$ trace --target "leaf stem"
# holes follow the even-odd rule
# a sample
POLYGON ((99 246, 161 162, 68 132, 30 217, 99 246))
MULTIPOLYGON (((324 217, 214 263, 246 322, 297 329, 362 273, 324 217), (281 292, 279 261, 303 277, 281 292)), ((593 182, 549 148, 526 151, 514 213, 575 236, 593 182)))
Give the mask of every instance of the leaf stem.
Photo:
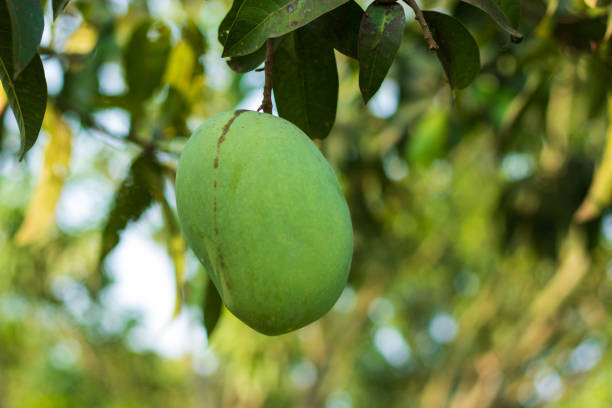
POLYGON ((266 48, 265 71, 265 79, 263 100, 261 105, 258 109, 258 111, 262 111, 262 109, 264 113, 272 114, 273 107, 272 98, 272 89, 273 85, 272 80, 273 52, 274 54, 273 43, 273 39, 266 39, 266 48))
POLYGON ((407 5, 412 8, 415 14, 415 18, 421 27, 425 39, 431 51, 435 51, 439 49, 439 47, 437 43, 433 37, 425 18, 421 10, 415 0, 403 0, 407 5))

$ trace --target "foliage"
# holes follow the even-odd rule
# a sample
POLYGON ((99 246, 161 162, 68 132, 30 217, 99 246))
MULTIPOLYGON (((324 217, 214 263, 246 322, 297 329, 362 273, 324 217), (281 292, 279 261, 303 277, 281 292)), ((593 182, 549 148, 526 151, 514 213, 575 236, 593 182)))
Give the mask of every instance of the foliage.
MULTIPOLYGON (((402 29, 386 30, 386 19, 371 19, 381 37, 360 32, 365 11, 372 8, 398 9, 396 3, 355 1, 270 1, 261 9, 257 1, 185 0, 172 2, 161 12, 156 1, 69 1, 0 0, 0 118, 0 406, 39 406, 361 406, 482 407, 515 406, 608 407, 610 403, 612 273, 608 264, 612 250, 610 156, 611 91, 610 3, 601 1, 422 1, 424 17, 439 48, 434 56, 410 7, 401 6, 407 20, 402 29), (349 284, 339 302, 325 318, 295 333, 272 339, 256 334, 225 311, 179 236, 174 212, 173 183, 177 158, 190 132, 205 118, 244 103, 253 92, 260 96, 266 39, 274 36, 275 64, 272 73, 278 112, 310 133, 338 174, 351 209, 356 244, 349 284), (132 340, 144 321, 136 315, 120 316, 112 307, 113 262, 100 262, 101 254, 113 257, 130 231, 152 223, 149 234, 174 267, 177 307, 168 315, 195 313, 212 336, 202 353, 172 359, 137 347, 132 340), (372 60, 371 50, 385 50, 363 95, 360 70, 372 60), (90 209, 85 222, 77 222, 79 206, 90 209)), ((139 291, 148 291, 146 278, 139 291)))

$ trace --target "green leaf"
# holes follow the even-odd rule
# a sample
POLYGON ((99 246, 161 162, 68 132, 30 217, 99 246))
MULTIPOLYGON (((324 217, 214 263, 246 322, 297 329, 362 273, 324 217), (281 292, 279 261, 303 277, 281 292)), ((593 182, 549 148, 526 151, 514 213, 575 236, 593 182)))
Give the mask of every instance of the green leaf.
POLYGON ((238 56, 250 54, 258 50, 264 43, 266 39, 281 36, 307 24, 323 14, 347 2, 349 0, 271 0, 267 1, 257 0, 236 0, 220 27, 219 40, 224 46, 223 57, 238 56))
POLYGON ((221 22, 218 29, 218 40, 221 45, 225 46, 226 41, 229 33, 232 28, 237 21, 237 16, 242 10, 246 1, 247 0, 234 0, 231 8, 224 18, 221 22))
POLYGON ((359 84, 364 102, 367 103, 380 87, 390 68, 401 43, 405 22, 405 16, 402 6, 396 3, 389 4, 373 3, 367 9, 361 21, 358 46, 359 72, 359 84))
POLYGON ((306 26, 318 35, 322 39, 327 42, 333 47, 345 55, 357 59, 358 57, 358 42, 360 26, 364 12, 360 5, 353 0, 321 16, 306 26))
POLYGON ((259 48, 256 52, 243 56, 233 57, 227 60, 228 66, 234 71, 238 73, 245 73, 257 68, 264 62, 266 54, 266 44, 259 48))
POLYGON ((518 29, 520 24, 521 16, 521 5, 520 0, 493 0, 498 7, 507 19, 513 28, 518 29))
POLYGON ((410 132, 410 136, 406 145, 406 157, 411 165, 421 169, 428 168, 434 160, 443 157, 445 152, 449 134, 449 116, 448 111, 432 109, 421 116, 418 122, 410 132))
POLYGON ((14 238, 16 245, 28 245, 41 239, 55 224, 56 205, 59 201, 66 177, 69 173, 70 163, 72 134, 68 125, 64 120, 61 113, 50 105, 44 120, 44 127, 48 135, 48 142, 46 146, 43 165, 39 173, 38 182, 29 200, 25 218, 14 238))
POLYGON ((126 48, 124 56, 127 82, 130 94, 134 99, 135 106, 140 106, 142 101, 150 97, 157 88, 161 85, 163 74, 164 74, 171 47, 171 36, 170 29, 163 23, 147 20, 139 25, 133 33, 126 48))
POLYGON ((208 279, 203 305, 204 324, 207 333, 207 337, 210 338, 219 320, 222 309, 222 302, 217 290, 211 279, 208 279))
POLYGON ((331 47, 305 27, 285 36, 274 56, 273 69, 273 83, 275 99, 279 115, 295 124, 300 128, 311 138, 326 138, 334 124, 336 112, 338 95, 338 77, 334 52, 331 47))
MULTIPOLYGON (((265 44, 254 52, 246 55, 233 57, 227 60, 227 62, 231 69, 238 73, 246 73, 260 66, 264 62, 266 54, 266 47, 265 44)), ((236 16, 241 9, 245 2, 245 0, 235 0, 232 7, 221 23, 218 30, 218 39, 221 44, 225 45, 228 33, 236 20, 236 16)))
POLYGON ((476 77, 480 70, 480 60, 479 49, 475 40, 466 28, 456 19, 448 15, 442 13, 431 11, 424 11, 423 13, 427 22, 430 27, 432 34, 439 46, 437 53, 439 59, 445 71, 450 84, 453 89, 461 89, 467 87, 476 77))
POLYGON ((16 80, 12 74, 14 70, 12 49, 13 45, 9 16, 5 2, 0 0, 0 80, 6 93, 9 105, 12 109, 17 121, 21 137, 20 160, 24 157, 25 153, 33 146, 37 139, 42 123, 46 107, 47 97, 47 89, 42 62, 39 56, 34 57, 16 80))
POLYGON ((194 74, 198 75, 203 73, 203 63, 199 59, 200 56, 204 55, 208 48, 207 40, 205 36, 199 28, 197 24, 192 20, 188 20, 183 27, 181 31, 181 35, 183 39, 189 43, 195 54, 198 61, 194 74))
POLYGON ((168 87, 168 93, 166 98, 162 105, 161 110, 157 118, 157 124, 161 129, 162 133, 168 138, 175 137, 179 135, 187 135, 190 133, 186 123, 187 118, 191 111, 191 105, 182 92, 172 85, 168 87))
POLYGON ((53 14, 55 20, 58 16, 59 16, 66 6, 69 1, 70 0, 53 0, 52 2, 53 14))
POLYGON ((37 49, 41 39, 44 27, 43 9, 40 0, 1 0, 6 2, 11 23, 12 30, 12 36, 13 70, 10 75, 15 78, 25 69, 37 53, 37 49))
POLYGON ((103 231, 101 249, 99 259, 99 266, 119 242, 119 233, 127 226, 128 222, 137 220, 151 204, 154 197, 159 197, 162 189, 161 172, 151 153, 145 152, 133 161, 127 176, 115 194, 113 206, 103 231))
POLYGON ((520 20, 521 9, 520 9, 520 0, 460 0, 482 10, 490 16, 498 25, 512 36, 514 40, 518 42, 523 39, 523 34, 517 30, 520 20))
MULTIPOLYGON (((21 143, 19 156, 19 160, 22 160, 26 154, 36 142, 43 120, 46 108, 47 100, 47 87, 43 65, 40 56, 36 55, 15 81, 11 80, 6 71, 0 69, 0 80, 3 85, 11 107, 16 117, 21 137, 21 143)), ((0 64, 2 59, 0 56, 0 64)))

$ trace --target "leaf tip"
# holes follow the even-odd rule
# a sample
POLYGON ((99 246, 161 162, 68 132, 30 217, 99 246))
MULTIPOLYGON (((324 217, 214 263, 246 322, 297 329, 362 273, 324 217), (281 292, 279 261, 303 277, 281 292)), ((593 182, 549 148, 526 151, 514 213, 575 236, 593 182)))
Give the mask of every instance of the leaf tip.
POLYGON ((366 105, 375 93, 375 90, 373 93, 372 90, 365 88, 360 88, 362 99, 364 103, 364 105, 366 105))
POLYGON ((511 35, 510 39, 512 43, 513 43, 517 44, 522 42, 523 38, 524 38, 522 34, 520 36, 518 35, 511 35))

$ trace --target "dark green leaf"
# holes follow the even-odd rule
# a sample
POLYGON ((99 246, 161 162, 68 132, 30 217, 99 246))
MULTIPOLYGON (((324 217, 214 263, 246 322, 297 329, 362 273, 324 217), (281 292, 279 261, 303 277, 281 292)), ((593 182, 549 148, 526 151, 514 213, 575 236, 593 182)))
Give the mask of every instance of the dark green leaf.
POLYGON ((52 1, 53 13, 54 19, 58 17, 64 9, 69 1, 70 0, 54 0, 52 1))
POLYGON ((222 301, 212 280, 208 279, 208 282, 206 286, 206 293, 204 299, 203 309, 204 319, 204 324, 207 333, 207 337, 210 338, 219 320, 222 309, 222 301))
POLYGON ((475 40, 466 28, 456 19, 448 15, 442 13, 431 11, 424 11, 423 13, 435 39, 439 46, 437 53, 448 78, 451 87, 455 89, 461 89, 467 87, 475 78, 480 70, 480 60, 479 49, 475 40))
POLYGON ((13 70, 10 75, 14 78, 18 76, 26 67, 37 53, 37 49, 41 39, 44 27, 43 9, 40 0, 5 0, 8 10, 8 15, 10 16, 12 36, 13 70))
MULTIPOLYGON (((265 44, 254 52, 246 55, 239 56, 235 56, 227 60, 228 66, 234 71, 238 73, 245 73, 257 68, 264 62, 266 54, 266 48, 265 44)), ((236 20, 237 13, 241 10, 245 0, 236 0, 231 9, 220 24, 218 31, 218 41, 224 46, 230 29, 236 20)))
POLYGON ((575 49, 586 51, 592 51, 593 44, 599 44, 603 39, 606 32, 606 18, 598 17, 574 17, 572 18, 559 18, 555 23, 553 31, 553 35, 559 42, 575 49))
POLYGON ((197 62, 194 73, 196 75, 202 74, 204 71, 204 66, 201 57, 207 51, 208 47, 207 39, 193 20, 188 20, 184 27, 182 29, 182 38, 186 40, 189 44, 197 57, 198 64, 197 62))
MULTIPOLYGON (((266 53, 266 46, 262 45, 257 51, 246 55, 233 57, 226 61, 231 69, 239 73, 246 73, 258 67, 264 62, 266 53)), ((245 0, 235 0, 232 7, 221 23, 218 30, 218 39, 221 44, 225 45, 228 33, 236 20, 237 13, 241 10, 245 0)))
POLYGON ((151 205, 153 198, 159 195, 162 189, 161 172, 153 156, 148 153, 144 153, 133 161, 127 176, 115 194, 113 206, 103 231, 102 242, 99 260, 100 267, 105 258, 119 242, 119 233, 127 226, 128 222, 138 220, 147 208, 151 205))
POLYGON ((3 141, 6 134, 6 128, 4 125, 4 119, 7 113, 8 109, 8 105, 4 106, 6 107, 0 107, 0 152, 2 152, 3 145, 3 141))
POLYGON ((405 23, 405 16, 402 6, 396 3, 389 4, 373 3, 367 9, 362 19, 360 27, 358 49, 359 64, 360 68, 359 75, 359 84, 365 104, 378 91, 391 66, 401 42, 405 23))
POLYGON ((192 20, 188 20, 181 30, 182 38, 186 40, 190 45, 193 50, 198 57, 202 55, 207 51, 208 46, 206 38, 196 23, 192 20))
POLYGON ((268 1, 256 0, 237 0, 220 26, 219 39, 224 46, 223 57, 247 55, 254 52, 262 46, 267 38, 273 38, 281 36, 307 24, 321 15, 347 2, 349 0, 272 0, 268 1))
POLYGON ((329 12, 324 14, 309 24, 307 27, 317 34, 320 38, 327 42, 333 47, 343 54, 356 59, 358 58, 358 42, 360 26, 364 11, 354 0, 352 0, 329 12))
POLYGON ((520 21, 520 2, 517 0, 460 0, 466 3, 470 4, 482 10, 490 16, 500 27, 506 31, 515 39, 519 42, 524 36, 516 29, 520 21))
MULTIPOLYGON (((236 57, 232 57, 227 60, 228 66, 233 70, 238 73, 245 73, 257 68, 262 65, 265 60, 266 54, 266 45, 263 46, 254 53, 243 56, 236 57)), ((282 41, 282 36, 281 38, 273 39, 273 50, 275 51, 278 47, 282 41)))
POLYGON ((41 59, 38 55, 34 57, 15 81, 13 75, 12 36, 9 17, 5 2, 0 0, 0 78, 8 100, 16 118, 21 136, 20 160, 24 157, 25 153, 33 146, 37 139, 42 123, 46 107, 47 95, 47 88, 41 59))
POLYGON ((151 96, 155 90, 160 86, 162 78, 166 68, 166 64, 170 51, 170 30, 165 24, 157 22, 145 21, 138 26, 133 33, 126 48, 124 56, 127 82, 131 96, 133 97, 137 106, 140 106, 142 101, 151 96))
POLYGON ((227 60, 229 67, 234 71, 238 73, 245 73, 250 71, 260 66, 264 62, 266 54, 266 48, 265 44, 261 47, 255 52, 251 54, 231 58, 227 60))
POLYGON ((513 28, 518 29, 520 24, 521 16, 521 7, 520 0, 493 0, 498 7, 507 19, 513 28))
POLYGON ((274 55, 273 72, 273 82, 275 99, 280 116, 290 121, 299 127, 311 138, 326 138, 334 124, 336 112, 338 95, 338 77, 334 53, 332 48, 321 40, 308 29, 303 28, 286 35, 274 55))
POLYGON ((221 45, 225 46, 226 41, 229 33, 232 28, 237 21, 237 17, 240 11, 241 12, 243 7, 246 0, 234 0, 231 8, 224 18, 221 22, 218 29, 218 40, 221 45))

